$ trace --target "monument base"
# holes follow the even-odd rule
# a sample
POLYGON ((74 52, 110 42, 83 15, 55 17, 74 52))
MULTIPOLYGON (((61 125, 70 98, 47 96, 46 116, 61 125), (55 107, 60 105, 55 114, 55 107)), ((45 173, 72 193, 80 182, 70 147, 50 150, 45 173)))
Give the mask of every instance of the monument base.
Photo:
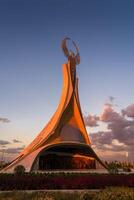
POLYGON ((84 169, 96 169, 95 160, 96 159, 85 156, 77 155, 72 155, 58 153, 56 154, 51 152, 51 153, 44 155, 40 156, 39 159, 39 170, 67 170, 84 169))
POLYGON ((75 143, 69 144, 71 143, 62 143, 55 145, 51 145, 50 147, 42 149, 39 154, 38 154, 32 167, 32 171, 46 171, 53 170, 77 170, 86 169, 84 170, 92 169, 96 169, 97 163, 98 163, 94 155, 90 146, 88 145, 75 143))

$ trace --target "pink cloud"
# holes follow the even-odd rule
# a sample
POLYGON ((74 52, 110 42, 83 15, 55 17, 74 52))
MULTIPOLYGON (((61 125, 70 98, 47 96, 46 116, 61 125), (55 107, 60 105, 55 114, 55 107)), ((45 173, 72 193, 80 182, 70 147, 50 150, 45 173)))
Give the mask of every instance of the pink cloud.
POLYGON ((109 131, 98 132, 90 134, 91 141, 92 143, 95 147, 97 149, 104 152, 104 154, 108 151, 113 152, 113 154, 114 156, 117 152, 121 154, 126 151, 128 152, 132 159, 134 159, 133 149, 134 143, 134 121, 132 117, 134 117, 134 104, 132 104, 122 111, 124 111, 123 115, 122 112, 117 112, 114 108, 112 104, 108 103, 106 105, 105 103, 102 113, 101 112, 100 116, 96 116, 96 125, 98 121, 101 121, 107 124, 108 130, 109 131), (131 117, 131 119, 125 117, 131 117))
POLYGON ((84 116, 84 121, 86 126, 88 126, 93 127, 98 126, 97 121, 98 123, 99 117, 95 115, 90 115, 90 114, 86 116, 84 116))
POLYGON ((114 111, 113 106, 110 104, 108 103, 104 105, 104 107, 103 111, 100 116, 100 120, 104 122, 108 122, 115 121, 121 118, 120 114, 114 111))
POLYGON ((129 105, 126 109, 122 110, 123 115, 127 115, 125 116, 134 118, 134 104, 130 104, 132 105, 129 105))

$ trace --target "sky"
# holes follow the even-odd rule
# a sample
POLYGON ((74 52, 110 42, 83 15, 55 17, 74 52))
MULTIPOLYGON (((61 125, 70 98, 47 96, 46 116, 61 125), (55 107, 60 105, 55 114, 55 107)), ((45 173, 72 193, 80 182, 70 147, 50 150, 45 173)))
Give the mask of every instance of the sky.
POLYGON ((92 144, 99 155, 104 159, 126 159, 127 151, 130 160, 134 160, 133 154, 134 134, 134 96, 133 92, 134 78, 134 58, 133 54, 134 50, 134 1, 132 0, 66 0, 0 0, 0 149, 1 153, 5 148, 5 159, 9 159, 31 142, 38 134, 49 120, 56 109, 60 99, 62 84, 62 66, 67 60, 63 54, 61 47, 61 42, 64 37, 71 37, 77 44, 80 51, 81 63, 77 67, 77 75, 79 78, 79 91, 82 110, 92 144), (122 127, 118 128, 122 122, 122 127), (116 126, 118 131, 113 128, 116 126), (92 120, 95 123, 91 124, 92 120))

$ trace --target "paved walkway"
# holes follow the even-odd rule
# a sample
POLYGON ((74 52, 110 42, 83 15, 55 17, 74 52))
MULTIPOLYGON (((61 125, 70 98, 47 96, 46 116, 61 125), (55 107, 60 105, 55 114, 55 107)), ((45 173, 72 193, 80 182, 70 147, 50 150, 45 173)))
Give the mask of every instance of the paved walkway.
POLYGON ((40 171, 42 170, 38 171, 40 170, 36 171, 33 172, 37 173, 35 172, 40 173, 100 173, 98 174, 108 173, 108 170, 104 169, 99 169, 95 170, 91 169, 92 170, 48 170, 40 171))
POLYGON ((57 192, 70 193, 79 192, 80 193, 84 191, 85 192, 98 192, 101 190, 99 189, 71 189, 73 190, 69 189, 62 189, 56 190, 58 189, 54 190, 20 190, 6 191, 0 191, 0 193, 4 193, 15 192, 24 192, 28 193, 39 192, 47 192, 47 193, 51 192, 49 193, 53 192, 57 192))

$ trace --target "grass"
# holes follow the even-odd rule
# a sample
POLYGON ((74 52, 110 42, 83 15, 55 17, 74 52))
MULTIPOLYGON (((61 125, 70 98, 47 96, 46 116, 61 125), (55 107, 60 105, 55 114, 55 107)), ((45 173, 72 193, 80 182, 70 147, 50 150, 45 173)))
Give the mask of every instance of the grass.
POLYGON ((59 191, 51 192, 29 192, 31 193, 25 192, 14 191, 12 192, 4 192, 0 193, 0 200, 134 200, 134 190, 133 188, 115 187, 108 187, 108 188, 98 191, 100 192, 93 191, 95 192, 90 191, 74 192, 63 192, 59 191))

